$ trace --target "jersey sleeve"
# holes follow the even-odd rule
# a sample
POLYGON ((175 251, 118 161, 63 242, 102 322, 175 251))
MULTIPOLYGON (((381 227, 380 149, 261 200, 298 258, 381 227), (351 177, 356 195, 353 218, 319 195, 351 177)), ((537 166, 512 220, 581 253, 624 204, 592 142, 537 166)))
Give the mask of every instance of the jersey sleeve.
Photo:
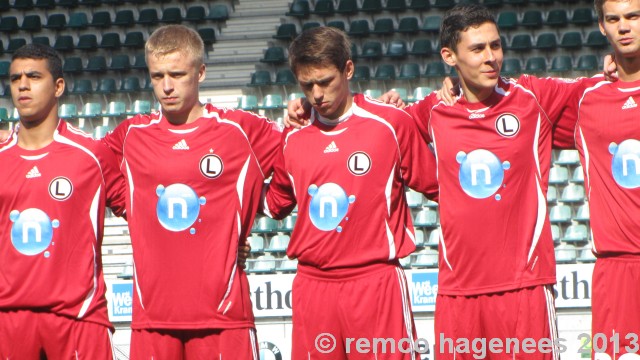
POLYGON ((111 132, 107 133, 107 135, 101 139, 102 143, 108 147, 115 155, 116 160, 118 164, 122 163, 123 157, 123 152, 124 140, 126 136, 127 130, 131 119, 127 119, 121 123, 111 132))
POLYGON ((125 201, 126 187, 123 174, 119 170, 118 163, 115 155, 103 142, 99 142, 96 146, 96 152, 100 161, 106 188, 106 204, 113 212, 117 216, 125 216, 125 201))
POLYGON ((285 167, 284 152, 286 141, 286 137, 289 131, 286 131, 282 133, 279 149, 276 152, 274 164, 274 169, 272 178, 266 189, 265 198, 263 208, 264 213, 270 217, 276 219, 282 219, 288 215, 295 207, 297 203, 295 196, 293 185, 285 167))
POLYGON ((438 186, 436 174, 436 161, 434 153, 431 151, 427 143, 419 131, 416 122, 412 121, 409 114, 403 111, 398 111, 398 115, 399 119, 396 132, 400 154, 401 175, 406 185, 412 189, 422 193, 430 199, 438 200, 438 186))
POLYGON ((426 143, 432 143, 431 137, 429 133, 428 126, 432 107, 438 102, 437 97, 435 92, 433 92, 427 96, 427 97, 408 106, 404 109, 414 120, 416 124, 419 135, 423 138, 426 143))
POLYGON ((225 117, 233 118, 244 130, 248 138, 250 144, 256 156, 265 177, 269 177, 273 171, 274 161, 279 148, 282 130, 279 124, 265 117, 249 112, 241 110, 225 110, 225 117))

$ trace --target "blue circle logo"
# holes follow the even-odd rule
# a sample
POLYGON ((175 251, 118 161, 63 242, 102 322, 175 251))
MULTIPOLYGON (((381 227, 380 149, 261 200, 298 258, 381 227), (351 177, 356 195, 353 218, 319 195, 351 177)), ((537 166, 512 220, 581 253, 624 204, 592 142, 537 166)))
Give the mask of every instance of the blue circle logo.
MULTIPOLYGON (((165 188, 163 185, 158 185, 156 192, 159 198, 156 207, 158 220, 165 229, 176 232, 185 230, 194 224, 199 215, 200 206, 206 204, 206 199, 203 197, 198 198, 196 192, 188 186, 183 184, 172 184, 165 188)), ((191 229, 189 233, 194 234, 196 229, 191 229)))
MULTIPOLYGON (((460 166, 459 175, 459 179, 461 186, 466 194, 474 198, 486 198, 491 196, 499 189, 503 182, 504 178, 504 170, 510 169, 510 163, 505 161, 503 164, 498 157, 491 152, 483 149, 478 149, 467 154, 461 151, 457 154, 456 159, 460 166)), ((495 200, 500 200, 501 198, 498 193, 495 200)))
POLYGON ((619 145, 612 143, 609 146, 609 152, 613 155, 612 162, 612 172, 614 179, 621 187, 630 189, 640 187, 640 141, 632 139, 622 141, 619 145))
POLYGON ((31 256, 39 254, 46 250, 52 242, 53 234, 53 229, 59 227, 59 221, 55 220, 51 221, 48 215, 40 209, 30 208, 21 212, 14 210, 10 212, 10 219, 13 223, 11 231, 11 240, 14 248, 22 254, 31 256))
POLYGON ((346 215, 348 210, 349 205, 355 201, 355 196, 347 196, 346 192, 338 185, 334 183, 326 183, 319 187, 313 184, 308 187, 308 192, 312 197, 309 207, 309 216, 314 226, 323 231, 330 231, 336 229, 339 233, 342 229, 339 225, 346 215))

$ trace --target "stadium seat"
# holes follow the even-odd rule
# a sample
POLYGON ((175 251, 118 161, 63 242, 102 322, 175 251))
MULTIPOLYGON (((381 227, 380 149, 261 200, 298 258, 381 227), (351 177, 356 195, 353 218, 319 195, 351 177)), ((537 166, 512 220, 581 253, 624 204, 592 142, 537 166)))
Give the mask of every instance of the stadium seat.
POLYGON ((544 57, 530 57, 532 58, 528 58, 525 64, 525 73, 536 74, 541 74, 546 72, 547 70, 546 61, 544 57))
POLYGON ((156 8, 146 8, 139 11, 138 19, 136 23, 140 25, 147 26, 154 26, 158 24, 159 23, 159 19, 158 14, 156 8))
POLYGON ((64 103, 66 104, 61 104, 59 107, 58 116, 63 119, 72 119, 77 118, 77 108, 75 104, 69 103, 64 103))
POLYGON ((144 100, 135 100, 133 103, 131 110, 127 112, 127 115, 146 114, 152 113, 151 112, 151 105, 150 101, 144 100))
POLYGON ((484 6, 491 9, 496 8, 501 8, 503 5, 503 1, 501 0, 483 0, 482 3, 484 6))
POLYGON ((584 45, 590 48, 601 49, 609 46, 609 43, 606 37, 598 30, 593 30, 587 34, 587 37, 585 42, 584 45))
POLYGON ((573 171, 570 181, 573 183, 581 184, 584 183, 584 174, 582 165, 576 167, 573 171))
POLYGON ((131 76, 124 78, 121 82, 119 91, 122 92, 126 93, 139 92, 141 91, 140 80, 137 76, 131 76))
POLYGON ((414 226, 425 227, 436 227, 438 224, 438 216, 436 210, 426 209, 424 208, 418 212, 415 216, 414 221, 414 226))
POLYGON ((442 77, 446 76, 445 64, 443 62, 437 61, 435 62, 431 62, 427 64, 426 70, 424 74, 425 77, 430 78, 435 78, 442 77))
POLYGON ((145 55, 144 53, 139 53, 134 55, 134 59, 133 61, 132 68, 138 70, 146 70, 147 66, 146 62, 145 55))
POLYGON ((79 36, 79 39, 75 49, 77 49, 85 51, 92 51, 96 50, 98 45, 97 42, 97 38, 95 34, 84 34, 79 36))
POLYGON ((69 58, 65 58, 63 66, 63 72, 67 74, 79 74, 83 72, 84 68, 82 58, 78 57, 67 57, 69 58))
POLYGON ((588 240, 588 233, 587 226, 583 224, 576 225, 570 225, 566 230, 561 240, 568 243, 586 243, 588 240))
POLYGON ((554 51, 557 47, 557 38, 555 33, 543 33, 538 35, 536 42, 536 49, 544 51, 554 51))
POLYGON ((453 0, 434 0, 433 6, 431 7, 438 9, 446 10, 450 9, 455 5, 455 1, 453 0))
POLYGON ((599 69, 598 59, 597 59, 596 55, 592 54, 584 54, 579 57, 577 61, 577 66, 576 64, 575 70, 586 71, 591 72, 595 71, 599 69))
POLYGON ((122 27, 129 27, 134 26, 136 22, 135 21, 134 15, 132 10, 124 9, 126 10, 120 10, 116 12, 114 22, 113 20, 112 25, 114 25, 122 27))
POLYGON ((107 49, 108 51, 112 51, 120 49, 121 45, 122 45, 121 42, 119 33, 113 32, 109 32, 111 33, 107 33, 103 34, 100 43, 97 47, 103 49, 107 49))
POLYGON ((199 23, 204 21, 206 16, 206 11, 204 7, 205 6, 197 5, 193 5, 195 6, 190 6, 187 10, 183 20, 188 21, 192 23, 199 23))
POLYGON ((201 28, 197 30, 203 41, 205 45, 211 45, 216 42, 216 33, 214 29, 212 28, 201 28))
POLYGON ((282 97, 280 94, 268 94, 264 96, 262 103, 258 108, 267 110, 268 109, 283 109, 284 105, 282 97))
POLYGON ((379 89, 367 89, 363 91, 363 94, 373 99, 377 99, 378 98, 382 95, 382 91, 379 89))
POLYGON ((571 183, 564 188, 560 200, 562 202, 568 202, 572 203, 579 202, 583 202, 585 198, 585 191, 583 186, 581 185, 571 183))
POLYGON ((67 20, 65 14, 57 13, 55 14, 51 14, 48 16, 46 24, 43 25, 43 27, 54 31, 59 31, 65 29, 67 25, 67 20))
POLYGON ((277 46, 267 48, 264 54, 263 58, 260 59, 260 62, 272 64, 280 64, 285 63, 287 59, 284 48, 277 46))
POLYGON ((257 97, 254 95, 241 95, 238 99, 238 103, 237 108, 244 110, 251 111, 257 110, 258 108, 258 104, 257 97))
POLYGON ((87 79, 76 79, 73 84, 73 87, 69 94, 76 95, 85 95, 90 94, 93 92, 93 88, 91 80, 87 79))
POLYGON ((562 205, 558 204, 560 205, 555 205, 551 207, 549 217, 551 223, 567 223, 571 221, 572 217, 572 210, 570 206, 566 205, 562 205))
POLYGON ((498 14, 497 21, 498 28, 502 31, 507 31, 516 29, 518 25, 518 20, 516 11, 503 11, 498 14))
POLYGON ((556 186, 550 185, 547 190, 546 198, 548 203, 556 203, 557 201, 557 188, 555 187, 556 186))
POLYGON ((96 7, 102 4, 102 0, 79 0, 79 5, 87 7, 96 7))
POLYGON ((591 8, 578 8, 573 10, 573 13, 571 19, 571 23, 577 26, 588 26, 593 24, 595 19, 591 8))
POLYGON ((412 208, 417 208, 421 207, 423 201, 423 197, 422 193, 409 189, 409 190, 405 192, 405 196, 407 203, 408 206, 412 208))
POLYGON ((297 81, 292 71, 288 68, 284 68, 277 71, 274 83, 274 85, 294 85, 298 82, 297 81))
POLYGON ((248 273, 271 273, 275 272, 276 264, 276 258, 269 254, 268 254, 258 256, 255 260, 248 262, 252 265, 248 268, 248 273))
POLYGON ((562 36, 559 46, 566 49, 571 50, 579 50, 582 46, 582 36, 580 32, 574 31, 568 31, 570 32, 565 32, 562 36))
POLYGON ((18 31, 19 29, 18 21, 17 17, 13 16, 2 16, 2 18, 0 22, 0 32, 5 33, 13 33, 18 31))
POLYGON ((395 79, 396 75, 395 66, 392 64, 381 64, 376 67, 376 69, 374 75, 372 76, 372 80, 384 81, 393 80, 395 79))
POLYGON ((98 140, 103 138, 112 130, 110 127, 106 126, 96 126, 92 134, 94 139, 98 140))
POLYGON ((430 248, 425 248, 413 254, 412 267, 428 267, 433 268, 437 267, 438 261, 438 251, 434 249, 430 248))
POLYGON ((537 29, 542 27, 543 23, 543 18, 541 10, 527 10, 524 14, 520 23, 521 26, 532 29, 537 29))
POLYGON ((6 61, 0 61, 0 78, 8 78, 9 73, 10 65, 11 62, 8 60, 4 60, 6 61))
POLYGON ((89 24, 87 16, 88 15, 84 12, 75 12, 70 14, 69 19, 67 26, 68 28, 76 30, 82 30, 87 29, 89 24))
POLYGON ((311 21, 309 22, 305 22, 302 26, 302 27, 301 31, 304 32, 308 30, 322 26, 323 25, 319 23, 321 22, 315 21, 311 21))
POLYGON ((97 28, 107 28, 111 27, 112 23, 111 15, 110 12, 106 11, 98 11, 93 14, 93 15, 91 23, 91 26, 97 28))
POLYGON ((423 230, 419 229, 416 229, 414 226, 415 242, 416 248, 419 249, 424 248, 425 239, 425 235, 423 230))
POLYGON ((335 28, 341 30, 341 31, 346 32, 346 27, 344 21, 340 20, 331 20, 333 21, 328 21, 326 24, 326 26, 335 28))
POLYGON ((433 48, 432 43, 430 39, 416 39, 413 43, 411 50, 407 53, 410 55, 423 57, 427 56, 431 56, 433 53, 433 48))
POLYGON ((400 80, 412 80, 419 79, 420 77, 420 68, 419 64, 415 63, 403 63, 400 68, 400 72, 398 78, 400 80))
POLYGON ((358 38, 359 37, 364 37, 369 36, 370 31, 370 26, 368 21, 364 19, 358 19, 360 20, 355 20, 350 23, 348 34, 349 36, 358 38))
POLYGON ((554 0, 529 0, 530 3, 536 6, 545 6, 552 5, 554 2, 554 0))
POLYGON ((126 106, 124 102, 118 101, 112 101, 108 103, 105 113, 104 114, 104 115, 110 117, 122 117, 126 116, 126 106))
POLYGON ((355 61, 359 56, 358 48, 356 44, 354 43, 352 43, 351 46, 351 59, 355 61))
POLYGON ((278 234, 276 235, 275 235, 269 240, 269 244, 267 248, 265 248, 265 252, 285 252, 289 243, 290 239, 290 235, 278 234))
POLYGON ((263 237, 261 235, 253 234, 251 236, 247 237, 247 241, 249 242, 250 248, 251 248, 250 253, 260 253, 264 252, 265 245, 265 241, 263 237))
POLYGON ((371 72, 369 67, 364 65, 356 65, 354 70, 354 74, 351 81, 358 82, 370 81, 371 72))
POLYGON ((428 247, 431 247, 437 249, 438 246, 440 241, 441 234, 441 230, 440 228, 436 228, 430 232, 427 241, 424 245, 428 247))
POLYGON ((297 214, 295 213, 290 215, 283 219, 283 220, 279 221, 277 231, 286 233, 290 233, 292 232, 294 227, 297 220, 297 214))
POLYGON ((431 88, 427 87, 416 87, 413 91, 413 101, 418 101, 423 99, 433 91, 431 88))
POLYGON ((362 0, 362 6, 360 7, 360 11, 365 13, 374 14, 382 12, 383 7, 382 6, 382 1, 380 0, 362 0))
MULTIPOLYGON (((36 9, 49 10, 54 9, 56 6, 55 0, 36 0, 35 4, 34 2, 34 6, 36 9)), ((0 6, 0 12, 8 10, 8 8, 5 10, 2 9, 2 6, 0 6)))
POLYGON ((566 263, 571 263, 575 262, 576 258, 576 252, 577 250, 574 245, 570 244, 563 244, 558 245, 555 249, 556 261, 561 264, 566 263))
POLYGON ((569 174, 568 170, 566 167, 562 166, 552 166, 549 172, 549 184, 556 185, 568 184, 569 174))
POLYGON ((30 10, 34 8, 34 5, 33 0, 15 0, 13 7, 14 9, 23 11, 30 10))
POLYGON ((308 0, 294 0, 291 4, 288 12, 284 13, 287 16, 299 18, 308 18, 310 14, 310 6, 308 0))
POLYGON ((428 33, 432 33, 436 34, 440 32, 440 28, 442 20, 442 16, 438 15, 425 16, 421 30, 424 32, 428 33))
POLYGON ((388 43, 385 55, 387 57, 398 59, 406 57, 408 53, 406 41, 402 40, 392 40, 388 43))
POLYGON ((10 39, 8 43, 7 47, 5 50, 5 52, 10 54, 14 52, 21 47, 27 44, 27 40, 23 38, 17 38, 13 37, 15 38, 10 39))
POLYGON ((391 35, 395 32, 394 23, 391 18, 380 18, 375 20, 373 29, 370 33, 380 36, 387 36, 391 35))
POLYGON ((580 161, 579 154, 577 150, 570 150, 566 149, 559 152, 557 160, 554 161, 555 164, 564 165, 579 165, 580 161))
POLYGON ((266 216, 262 216, 255 219, 251 232, 254 233, 272 233, 276 231, 278 225, 276 220, 273 219, 266 216))
POLYGON ((285 255, 281 260, 279 265, 276 267, 276 271, 282 272, 285 273, 289 273, 296 272, 297 270, 298 260, 296 259, 288 259, 286 255, 285 255))
POLYGON ((406 17, 401 19, 400 19, 397 30, 395 30, 399 33, 411 35, 416 34, 420 31, 420 27, 418 18, 414 17, 406 17))
POLYGON ((387 0, 387 1, 384 7, 384 10, 391 12, 397 13, 406 11, 407 7, 406 1, 404 0, 387 0))
POLYGON ((69 9, 76 8, 78 5, 78 0, 57 0, 57 4, 59 7, 63 7, 69 9))
POLYGON ((223 22, 228 20, 230 15, 229 14, 229 10, 226 4, 217 4, 213 3, 209 8, 209 12, 206 19, 217 22, 223 22))
POLYGON ((114 71, 125 72, 130 70, 131 68, 131 64, 130 60, 129 55, 125 54, 117 54, 119 55, 114 55, 111 59, 109 70, 114 71))
POLYGON ((556 224, 551 224, 552 239, 554 243, 554 246, 560 244, 560 240, 561 236, 560 226, 556 224))
POLYGON ((135 32, 127 32, 125 36, 125 39, 122 45, 122 46, 136 49, 140 49, 144 48, 144 44, 145 42, 144 37, 142 32, 138 31, 133 31, 135 32))
POLYGON ((409 2, 408 9, 413 11, 422 12, 430 10, 431 6, 430 1, 428 0, 409 0, 409 2))
POLYGON ((591 248, 590 247, 586 247, 581 250, 578 250, 579 252, 577 260, 584 263, 591 263, 596 261, 596 258, 593 253, 591 248))
POLYGON ((113 94, 118 91, 117 90, 116 81, 114 78, 109 78, 101 77, 96 88, 96 93, 101 94, 113 94))
POLYGON ((516 58, 507 58, 503 60, 503 64, 502 66, 501 73, 505 76, 513 77, 522 73, 522 70, 520 60, 516 58))
POLYGON ((317 0, 313 9, 312 13, 318 16, 325 17, 329 17, 334 15, 335 11, 334 1, 332 0, 317 0))
POLYGON ((360 58, 373 59, 380 59, 383 53, 382 50, 382 43, 378 41, 366 41, 362 46, 362 50, 360 54, 360 58))
POLYGON ((286 23, 279 25, 275 35, 273 35, 273 38, 281 40, 290 41, 294 39, 298 35, 297 32, 296 25, 292 23, 286 23))
POLYGON ((575 220, 579 222, 588 222, 590 219, 590 213, 589 204, 587 203, 583 203, 585 204, 580 205, 577 210, 574 219, 575 220))
POLYGON ((103 73, 106 72, 107 68, 107 64, 105 56, 97 55, 89 58, 87 65, 84 70, 87 72, 103 73))
POLYGON ((552 61, 551 67, 548 71, 555 72, 568 72, 572 70, 572 60, 571 56, 563 55, 558 55, 553 58, 552 61))
POLYGON ((94 102, 88 102, 83 105, 82 110, 82 111, 79 115, 80 117, 89 118, 93 118, 102 117, 102 107, 100 103, 94 102))
POLYGON ((357 0, 339 0, 337 8, 336 7, 335 13, 347 16, 354 15, 358 13, 359 12, 359 8, 357 2, 357 0))
POLYGON ((182 13, 180 8, 176 7, 169 7, 171 8, 166 8, 162 10, 162 15, 159 21, 162 23, 169 24, 178 24, 182 22, 182 13))
POLYGON ((565 27, 568 23, 568 19, 566 10, 562 9, 554 9, 550 10, 545 21, 545 25, 553 27, 565 27))
POLYGON ((513 36, 509 49, 519 52, 525 52, 530 51, 533 47, 533 42, 532 38, 530 34, 526 33, 527 34, 518 34, 513 36))
POLYGON ((23 32, 24 31, 32 33, 41 31, 42 27, 41 19, 39 15, 26 15, 23 19, 22 24, 20 28, 23 32))
POLYGON ((272 85, 271 74, 269 71, 265 70, 258 70, 253 73, 252 72, 250 83, 246 86, 252 87, 256 87, 272 85))

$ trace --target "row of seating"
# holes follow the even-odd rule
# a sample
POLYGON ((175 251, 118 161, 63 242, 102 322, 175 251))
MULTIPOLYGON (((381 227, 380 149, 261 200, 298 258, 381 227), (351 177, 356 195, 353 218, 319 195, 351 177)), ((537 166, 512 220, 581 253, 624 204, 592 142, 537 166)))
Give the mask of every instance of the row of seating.
POLYGON ((497 24, 500 30, 513 30, 520 27, 530 30, 542 28, 543 26, 554 27, 564 27, 570 25, 582 27, 596 25, 597 19, 591 6, 583 8, 576 8, 572 10, 558 9, 552 9, 545 13, 541 10, 537 9, 530 9, 521 13, 514 11, 506 11, 500 12, 497 16, 497 24))
POLYGON ((88 12, 74 12, 69 15, 62 13, 54 13, 47 16, 44 23, 40 15, 36 14, 25 15, 20 25, 18 16, 3 16, 0 20, 0 32, 13 33, 20 31, 35 33, 48 29, 55 31, 82 30, 90 28, 105 29, 114 26, 126 28, 137 25, 150 26, 155 26, 160 24, 179 23, 186 21, 193 23, 202 23, 208 21, 220 22, 229 19, 229 10, 225 4, 212 4, 207 14, 204 6, 196 5, 189 7, 185 13, 178 7, 169 7, 162 10, 155 8, 140 9, 136 17, 133 10, 128 9, 116 11, 114 18, 110 11, 101 11, 93 13, 90 21, 88 12))
MULTIPOLYGON (((105 5, 109 6, 126 5, 124 4, 141 5, 146 4, 150 2, 150 0, 34 0, 16 0, 11 3, 10 0, 0 0, 0 12, 7 12, 11 10, 15 10, 26 11, 35 9, 50 10, 57 7, 71 9, 81 6, 91 8, 93 8, 105 5)), ((151 2, 161 4, 170 3, 170 0, 151 0, 151 2)), ((189 2, 194 0, 181 0, 181 2, 189 2)))

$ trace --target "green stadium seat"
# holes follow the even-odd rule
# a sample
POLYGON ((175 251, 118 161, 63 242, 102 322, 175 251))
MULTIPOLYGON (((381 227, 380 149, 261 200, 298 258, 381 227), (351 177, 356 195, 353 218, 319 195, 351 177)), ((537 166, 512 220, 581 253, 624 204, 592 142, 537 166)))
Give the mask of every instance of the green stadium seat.
POLYGON ((555 0, 529 0, 529 1, 532 5, 539 6, 546 6, 553 5, 554 1, 555 0))
POLYGON ((102 107, 100 103, 94 102, 88 102, 83 105, 82 110, 82 111, 79 116, 81 117, 88 118, 93 118, 102 117, 102 107))
POLYGON ((18 21, 17 17, 13 16, 2 16, 1 20, 0 21, 0 32, 7 33, 13 33, 18 31, 19 29, 18 21))
POLYGON ((145 55, 144 53, 138 53, 134 55, 134 59, 133 61, 132 68, 138 70, 146 70, 147 66, 146 62, 145 55))
POLYGON ((130 111, 126 114, 128 115, 145 114, 150 114, 151 112, 151 105, 150 101, 144 100, 135 100, 130 111))
POLYGON ((420 31, 420 27, 419 23, 418 18, 414 17, 406 17, 401 19, 400 19, 397 30, 398 33, 406 34, 413 35, 411 34, 416 34, 420 31))
POLYGON ((98 44, 98 48, 105 49, 111 51, 120 49, 121 45, 120 34, 115 32, 108 32, 110 33, 105 33, 103 34, 99 45, 98 44))
POLYGON ((502 75, 510 77, 515 77, 516 75, 520 75, 522 72, 521 64, 519 59, 513 58, 507 58, 503 60, 503 62, 501 72, 502 75))
POLYGON ((131 65, 129 55, 125 54, 118 54, 112 56, 111 61, 109 68, 109 70, 114 71, 125 72, 130 70, 131 69, 131 65))
POLYGON ((577 257, 577 248, 572 244, 568 244, 562 243, 555 248, 555 252, 556 262, 560 264, 574 263, 577 257))
POLYGON ((274 109, 282 109, 285 107, 284 105, 282 96, 279 94, 268 94, 264 96, 262 103, 263 104, 259 106, 259 109, 263 109, 267 110, 274 109))
POLYGON ((563 189, 561 197, 559 200, 564 203, 568 203, 583 202, 585 199, 585 190, 583 186, 578 184, 569 184, 563 189))
POLYGON ((238 98, 238 103, 237 108, 248 111, 254 111, 258 109, 258 104, 257 97, 254 95, 243 95, 239 97, 238 98))
POLYGON ((359 11, 367 13, 374 14, 382 12, 382 1, 380 0, 363 0, 362 5, 359 11))
POLYGON ((94 129, 93 134, 92 134, 94 139, 98 140, 104 138, 108 133, 112 131, 112 129, 110 127, 106 126, 96 126, 94 129))
POLYGON ((455 1, 453 0, 434 0, 433 7, 433 8, 445 10, 451 9, 454 5, 455 7, 455 1))
POLYGON ((126 114, 126 106, 124 102, 118 101, 112 101, 108 103, 108 104, 104 115, 110 117, 117 117, 122 116, 126 114))
POLYGON ((370 26, 368 21, 364 19, 358 19, 360 20, 355 20, 350 23, 350 25, 348 33, 349 36, 358 38, 361 37, 365 37, 369 36, 370 31, 370 26))
POLYGON ((383 54, 382 43, 378 41, 366 41, 362 46, 362 50, 360 54, 360 58, 373 59, 381 59, 383 54))
POLYGON ((78 113, 77 112, 77 108, 75 104, 71 103, 66 103, 59 106, 58 116, 63 119, 72 119, 77 118, 78 113))
POLYGON ((536 42, 536 49, 544 51, 552 51, 556 49, 557 47, 557 38, 555 33, 543 33, 539 35, 538 36, 536 42))
POLYGON ((425 57, 426 56, 431 56, 433 53, 433 47, 432 43, 430 39, 416 39, 413 43, 411 49, 408 53, 409 55, 425 57))
POLYGON ((154 26, 159 23, 158 13, 157 12, 156 8, 146 8, 141 10, 140 10, 137 22, 136 23, 141 25, 148 26, 154 26))
POLYGON ((113 78, 109 78, 101 77, 99 81, 96 89, 96 93, 101 94, 113 94, 117 92, 118 90, 116 84, 116 80, 113 78))
POLYGON ((541 28, 543 24, 543 18, 541 10, 527 10, 523 15, 522 21, 520 23, 523 27, 534 29, 541 28))
POLYGON ((518 20, 516 11, 505 11, 499 13, 497 19, 497 24, 498 28, 502 31, 507 31, 516 29, 518 25, 518 20))
POLYGON ((284 13, 287 16, 299 18, 308 18, 311 12, 309 2, 306 0, 294 0, 291 4, 288 12, 284 13))
POLYGON ((547 26, 558 27, 565 27, 568 23, 568 19, 566 10, 562 9, 554 9, 549 11, 545 23, 547 26))
POLYGON ((86 51, 92 51, 96 50, 98 45, 97 42, 97 38, 95 34, 84 34, 79 36, 79 38, 78 42, 76 46, 76 49, 86 51))
POLYGON ((305 22, 302 26, 302 32, 304 32, 308 30, 322 26, 319 21, 312 21, 308 22, 305 22))
POLYGON ((388 43, 386 52, 384 56, 392 58, 402 58, 406 57, 408 53, 406 41, 402 40, 392 40, 388 43))
POLYGON ((571 56, 565 55, 556 55, 552 60, 551 69, 550 67, 549 71, 554 72, 567 72, 572 70, 572 60, 571 56))
POLYGON ((503 5, 503 1, 501 0, 483 0, 483 5, 490 9, 495 8, 501 8, 503 5))
POLYGON ((87 79, 76 79, 73 84, 73 87, 69 93, 73 95, 83 95, 90 94, 93 92, 93 88, 91 80, 87 79))
POLYGON ((277 71, 276 74, 274 85, 294 85, 298 82, 297 81, 292 71, 288 68, 284 68, 277 71))
POLYGON ((69 9, 76 8, 78 5, 78 0, 57 0, 57 4, 59 7, 63 7, 69 9))
POLYGON ((599 68, 598 60, 595 54, 584 54, 579 57, 577 61, 577 66, 576 64, 575 70, 584 71, 589 71, 589 72, 598 70, 599 68))
POLYGON ((354 69, 354 74, 351 80, 354 82, 362 82, 369 81, 371 77, 371 72, 369 66, 363 65, 356 65, 354 69))
POLYGON ((142 90, 140 84, 140 79, 136 76, 130 76, 123 79, 120 86, 120 92, 129 93, 135 92, 139 92, 142 90))
MULTIPOLYGON (((36 0, 34 6, 36 9, 49 10, 54 9, 56 6, 55 0, 36 0)), ((0 7, 0 12, 4 11, 0 7)))
POLYGON ((380 36, 387 36, 391 35, 395 32, 394 23, 391 18, 380 18, 375 20, 373 29, 370 33, 380 36))
POLYGON ((292 23, 286 23, 279 25, 276 32, 276 35, 273 35, 273 38, 276 39, 288 41, 292 41, 298 35, 296 25, 292 23))
POLYGON ((419 64, 415 63, 403 63, 400 68, 400 72, 398 78, 400 80, 412 80, 419 79, 420 77, 420 68, 419 64))
POLYGON ((325 17, 329 17, 334 15, 335 11, 334 1, 332 0, 317 0, 313 9, 312 13, 318 16, 325 17))
POLYGON ((424 76, 427 78, 433 78, 442 77, 446 76, 445 64, 442 62, 438 61, 436 62, 432 62, 428 63, 425 71, 424 76))
POLYGON ((580 32, 576 31, 568 31, 570 32, 565 32, 562 36, 559 46, 562 48, 570 50, 579 50, 582 46, 582 36, 580 32))
POLYGON ((45 36, 34 36, 32 39, 32 43, 35 44, 39 44, 47 46, 50 46, 51 44, 49 37, 45 36))
POLYGON ((260 59, 260 62, 272 64, 282 64, 287 61, 287 59, 284 48, 277 46, 267 48, 264 54, 263 58, 260 59))
POLYGON ((209 13, 206 19, 213 21, 219 22, 223 22, 228 20, 229 18, 229 10, 226 4, 212 4, 209 9, 209 13))
POLYGON ((371 79, 374 80, 384 81, 393 80, 396 78, 396 70, 394 65, 392 64, 381 64, 376 67, 376 68, 375 72, 371 79))
POLYGON ((359 56, 359 54, 357 46, 355 43, 352 43, 351 46, 351 59, 355 61, 359 56))
POLYGON ((532 38, 530 34, 526 33, 527 34, 518 34, 513 36, 509 49, 519 52, 525 52, 530 51, 533 47, 533 42, 532 38))
POLYGON ((271 74, 269 71, 265 70, 258 70, 253 73, 252 72, 250 83, 246 85, 250 87, 254 87, 267 86, 272 85, 271 74))
POLYGON ((27 44, 27 43, 26 39, 22 38, 14 38, 10 39, 6 49, 5 50, 6 53, 12 53, 14 52, 21 47, 27 44))
POLYGON ((199 5, 195 5, 188 8, 185 15, 184 20, 187 21, 194 23, 199 23, 204 21, 206 16, 206 11, 204 7, 204 6, 199 5))
POLYGON ((519 7, 526 6, 528 2, 528 0, 503 0, 503 2, 505 5, 509 5, 513 7, 519 7))
POLYGON ((93 14, 93 15, 91 23, 91 26, 97 28, 107 28, 111 27, 112 23, 111 15, 110 12, 106 11, 98 11, 93 14))
POLYGON ((65 14, 57 13, 55 14, 51 14, 48 16, 46 24, 43 27, 51 30, 58 31, 65 29, 67 25, 67 22, 65 14))
POLYGON ((20 28, 23 31, 29 32, 31 33, 38 32, 42 30, 42 26, 41 19, 39 15, 26 15, 23 19, 22 24, 20 28))
POLYGON ((586 40, 584 44, 586 47, 597 49, 601 49, 609 46, 609 43, 606 37, 598 30, 593 30, 587 34, 587 36, 586 40))
POLYGON ((28 10, 32 10, 34 8, 34 4, 32 0, 15 0, 13 7, 14 9, 24 11, 28 10))
POLYGON ((216 34, 215 29, 211 28, 201 28, 197 30, 202 39, 205 45, 211 45, 216 42, 216 34))
POLYGON ((169 7, 171 8, 166 8, 162 10, 162 16, 160 20, 160 22, 165 23, 177 24, 182 22, 182 13, 180 8, 176 7, 169 7))
POLYGON ((421 12, 425 11, 429 11, 431 7, 429 0, 409 0, 409 2, 408 9, 414 11, 421 12))
POLYGON ((440 32, 440 28, 442 20, 442 16, 438 15, 431 15, 425 17, 421 30, 424 32, 436 34, 440 32))
POLYGON ((335 11, 338 14, 348 16, 357 14, 359 11, 357 0, 339 0, 338 6, 337 7, 335 11))
POLYGON ((122 27, 129 27, 134 26, 136 22, 135 20, 133 11, 128 9, 124 9, 126 10, 120 10, 116 12, 114 22, 113 20, 112 25, 114 25, 122 27))
POLYGON ((56 51, 61 52, 68 52, 72 51, 75 47, 73 39, 74 38, 70 35, 59 35, 56 39, 54 44, 53 47, 56 51))
POLYGON ((405 0, 387 0, 385 7, 384 5, 384 10, 391 12, 397 13, 406 11, 407 9, 407 5, 405 0))
POLYGON ((122 46, 136 49, 140 49, 144 48, 145 41, 144 38, 143 33, 139 31, 135 31, 131 32, 127 32, 125 36, 125 40, 122 46))
POLYGON ((346 32, 346 29, 345 22, 341 20, 331 20, 326 23, 326 26, 335 28, 341 30, 341 31, 346 32))
POLYGON ((0 61, 0 78, 8 78, 9 74, 10 64, 11 62, 7 60, 3 61, 0 61))
POLYGON ((554 205, 550 209, 549 219, 551 223, 566 223, 571 221, 572 215, 572 210, 570 206, 566 205, 554 205))
POLYGON ((573 10, 573 13, 571 19, 571 23, 577 26, 588 26, 593 24, 595 20, 593 13, 591 8, 578 8, 573 10))
POLYGON ((68 28, 76 30, 82 30, 87 29, 89 24, 87 16, 88 15, 84 12, 75 12, 70 14, 69 20, 67 26, 68 28))
POLYGON ((377 99, 378 98, 382 95, 382 91, 379 89, 365 89, 363 92, 363 94, 373 99, 377 99))
POLYGON ((427 87, 416 87, 413 91, 412 95, 413 101, 418 101, 423 99, 427 96, 433 91, 431 88, 427 87))
POLYGON ((87 72, 103 73, 107 71, 107 62, 105 57, 100 55, 96 55, 89 58, 87 65, 84 70, 87 72))
POLYGON ((96 7, 102 4, 102 1, 100 0, 79 0, 79 5, 87 7, 96 7))

